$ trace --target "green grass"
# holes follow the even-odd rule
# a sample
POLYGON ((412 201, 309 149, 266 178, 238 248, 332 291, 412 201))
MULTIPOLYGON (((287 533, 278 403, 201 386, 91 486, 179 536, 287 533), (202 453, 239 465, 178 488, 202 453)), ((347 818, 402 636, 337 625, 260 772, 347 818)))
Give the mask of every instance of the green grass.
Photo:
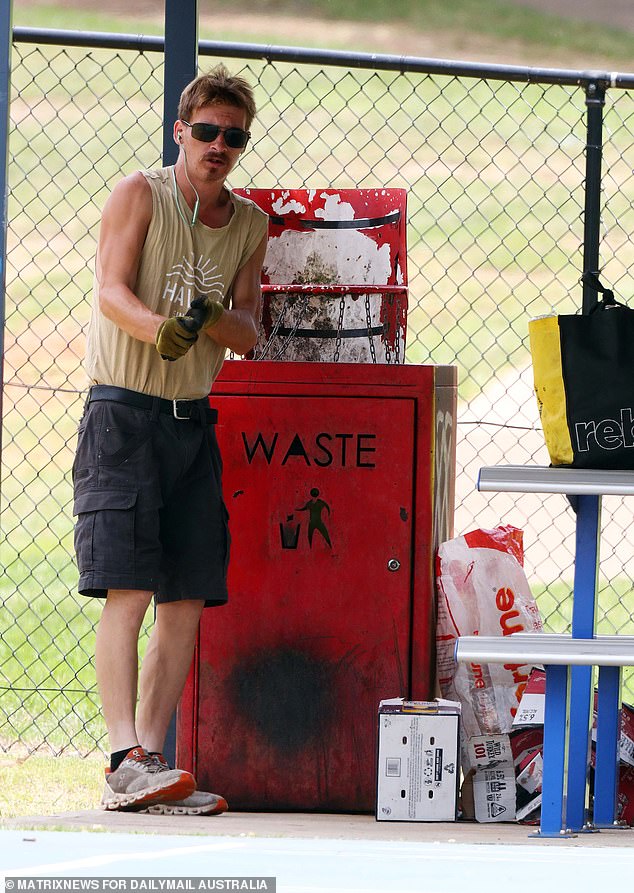
POLYGON ((95 809, 99 804, 103 787, 103 759, 100 755, 87 758, 71 757, 54 757, 37 754, 19 757, 9 754, 0 757, 0 820, 24 816, 47 816, 75 810, 95 809))
POLYGON ((23 7, 19 0, 15 0, 13 7, 13 25, 21 27, 34 27, 58 30, 115 32, 124 33, 141 33, 149 35, 163 35, 163 25, 146 17, 130 15, 115 15, 107 10, 107 2, 103 11, 84 10, 52 3, 29 3, 23 7))
MULTIPOLYGON (((543 13, 499 0, 453 0, 447 4, 435 0, 402 0, 388 8, 383 0, 347 0, 346 4, 337 0, 251 0, 240 8, 247 10, 294 15, 301 13, 333 20, 357 20, 361 22, 382 22, 399 23, 426 33, 437 31, 449 31, 467 35, 483 35, 501 41, 514 41, 543 50, 572 52, 611 59, 631 60, 634 46, 634 35, 623 30, 543 13)), ((219 5, 229 10, 233 7, 225 0, 221 0, 219 5)), ((203 13, 210 3, 202 0, 200 9, 203 13)), ((322 32, 327 40, 327 26, 322 32)))
MULTIPOLYGON (((560 67, 556 61, 558 53, 585 55, 590 59, 603 59, 606 63, 620 61, 631 71, 634 45, 634 35, 624 30, 547 14, 498 0, 454 0, 450 3, 441 3, 436 0, 403 0, 389 8, 382 0, 349 0, 345 4, 337 0, 248 0, 239 7, 241 13, 283 14, 296 17, 311 16, 328 20, 358 21, 362 23, 390 22, 427 34, 431 32, 453 32, 465 35, 480 35, 503 44, 511 41, 553 55, 553 67, 560 67)), ((154 16, 114 15, 104 11, 73 9, 50 3, 22 5, 16 1, 13 16, 15 25, 61 29, 153 34, 163 34, 162 11, 158 4, 154 16)), ((249 41, 273 43, 280 42, 272 27, 269 35, 259 30, 255 36, 232 28, 230 23, 219 29, 212 16, 220 9, 229 14, 236 9, 228 0, 201 0, 199 10, 202 18, 200 32, 201 39, 249 41)), ((311 46, 338 47, 343 44, 334 31, 325 25, 313 36, 300 35, 294 43, 311 46)), ((371 50, 361 26, 353 48, 371 50)))

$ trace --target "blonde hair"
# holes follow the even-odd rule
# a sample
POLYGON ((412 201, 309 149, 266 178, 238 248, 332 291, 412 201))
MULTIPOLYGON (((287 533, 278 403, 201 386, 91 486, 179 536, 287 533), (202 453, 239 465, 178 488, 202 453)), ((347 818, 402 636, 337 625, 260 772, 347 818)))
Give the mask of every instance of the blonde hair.
POLYGON ((216 103, 230 105, 245 111, 246 115, 246 129, 249 129, 256 114, 256 107, 252 87, 243 77, 231 74, 223 64, 218 64, 208 73, 200 76, 191 82, 183 91, 180 98, 178 109, 178 119, 188 121, 195 110, 201 107, 216 103))

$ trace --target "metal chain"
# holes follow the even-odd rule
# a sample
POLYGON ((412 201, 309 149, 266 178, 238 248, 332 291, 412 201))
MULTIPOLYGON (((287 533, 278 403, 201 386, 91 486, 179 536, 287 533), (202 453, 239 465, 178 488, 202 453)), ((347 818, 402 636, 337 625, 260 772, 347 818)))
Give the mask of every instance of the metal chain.
POLYGON ((342 337, 343 323, 345 308, 345 294, 342 294, 340 299, 338 324, 333 362, 338 363, 339 361, 342 337))
MULTIPOLYGON (((273 359, 276 360, 283 356, 292 339, 293 339, 298 329, 308 304, 309 298, 309 294, 303 294, 295 304, 296 314, 293 324, 273 359)), ((268 340, 269 346, 272 342, 273 332, 268 340)), ((279 324, 276 329, 279 330, 279 324)))
POLYGON ((395 324, 395 362, 397 365, 401 363, 400 356, 400 343, 401 341, 400 336, 401 328, 400 323, 401 299, 399 295, 393 298, 397 308, 395 324))
POLYGON ((390 335, 389 326, 391 303, 393 299, 391 295, 388 295, 386 299, 388 304, 388 311, 386 314, 387 321, 385 333, 385 349, 386 363, 391 365, 391 360, 390 335))
MULTIPOLYGON (((288 300, 292 295, 284 295, 280 292, 283 296, 282 308, 271 330, 261 354, 254 356, 254 360, 264 360, 268 355, 273 345, 273 341, 277 336, 280 329, 285 318, 288 304, 288 300)), ((300 310, 294 323, 277 353, 272 359, 279 359, 285 351, 291 339, 297 330, 307 302, 307 295, 303 296, 303 303, 297 302, 300 306, 300 310)))
POLYGON ((273 326, 270 334, 264 347, 261 354, 253 358, 259 360, 265 359, 270 349, 272 343, 272 339, 276 336, 280 328, 285 315, 287 298, 283 296, 282 308, 273 326))
POLYGON ((372 325, 370 309, 370 298, 369 294, 365 294, 365 305, 367 329, 370 351, 371 359, 373 364, 377 363, 376 351, 374 341, 374 337, 372 333, 372 325))

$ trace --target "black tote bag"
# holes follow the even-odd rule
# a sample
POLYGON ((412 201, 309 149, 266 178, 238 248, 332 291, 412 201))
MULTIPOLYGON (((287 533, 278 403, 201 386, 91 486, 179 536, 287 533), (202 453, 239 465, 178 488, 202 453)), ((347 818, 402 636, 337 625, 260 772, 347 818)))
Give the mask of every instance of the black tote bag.
POLYGON ((634 470, 634 311, 615 301, 613 292, 603 287, 594 273, 584 274, 584 281, 604 296, 587 315, 560 315, 533 320, 528 324, 536 392, 544 434, 552 465, 582 468, 634 470))

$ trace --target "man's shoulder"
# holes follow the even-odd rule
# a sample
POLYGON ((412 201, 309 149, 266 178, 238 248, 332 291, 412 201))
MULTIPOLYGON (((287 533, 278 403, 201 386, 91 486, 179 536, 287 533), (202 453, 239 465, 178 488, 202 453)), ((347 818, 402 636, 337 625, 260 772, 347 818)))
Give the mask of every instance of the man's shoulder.
POLYGON ((173 166, 151 169, 142 169, 135 172, 135 174, 140 176, 146 181, 166 184, 170 184, 170 177, 173 166))
POLYGON ((153 172, 137 170, 127 175, 118 181, 113 191, 130 196, 138 196, 149 195, 150 191, 150 186, 147 175, 153 172))
POLYGON ((104 216, 116 215, 126 217, 131 214, 135 217, 151 217, 152 205, 151 189, 147 181, 141 172, 137 171, 124 177, 116 183, 104 207, 104 216))

